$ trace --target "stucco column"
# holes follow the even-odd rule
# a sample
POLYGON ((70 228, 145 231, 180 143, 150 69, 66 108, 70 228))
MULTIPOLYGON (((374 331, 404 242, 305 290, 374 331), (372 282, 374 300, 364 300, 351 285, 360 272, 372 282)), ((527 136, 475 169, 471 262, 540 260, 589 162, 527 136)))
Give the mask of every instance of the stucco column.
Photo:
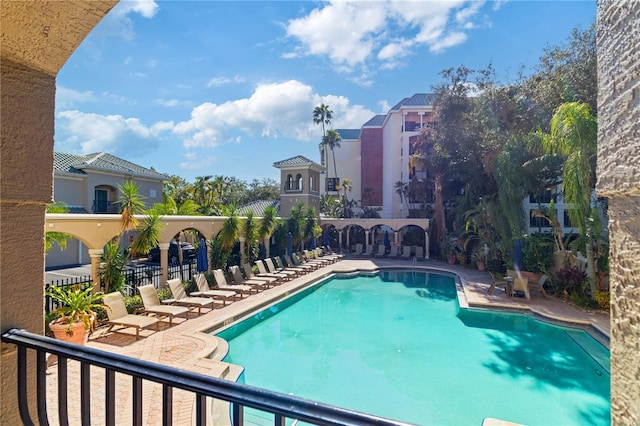
MULTIPOLYGON (((44 230, 46 205, 52 201, 55 86, 56 74, 81 41, 117 2, 108 0, 100 2, 42 2, 30 1, 2 2, 0 9, 2 28, 0 43, 0 130, 0 151, 3 155, 0 176, 0 333, 14 327, 40 334, 44 334, 44 230), (25 258, 30 259, 26 269, 25 258)), ((2 344, 0 355, 0 424, 21 424, 18 408, 17 391, 17 350, 15 346, 2 344)), ((27 400, 32 416, 36 411, 35 353, 28 351, 27 388, 27 400)))
POLYGON ((399 235, 398 231, 394 231, 394 242, 396 246, 399 246, 399 235))
POLYGON ((269 258, 270 256, 270 241, 271 237, 269 236, 268 236, 264 238, 263 243, 265 248, 266 258, 269 258))
POLYGON ((89 249, 88 251, 91 261, 91 274, 93 285, 93 292, 100 292, 100 266, 101 258, 103 253, 103 249, 89 249))
POLYGON ((365 251, 366 249, 366 248, 369 244, 369 236, 370 232, 367 228, 367 230, 365 230, 365 251))
POLYGON ((246 261, 245 244, 246 238, 241 236, 239 238, 240 248, 241 260, 241 264, 244 264, 246 261))
POLYGON ((168 280, 168 251, 171 243, 159 243, 158 245, 160 252, 160 265, 162 273, 162 277, 160 287, 165 287, 168 280))
POLYGON ((339 250, 341 254, 343 251, 343 229, 339 229, 338 231, 339 241, 339 250))
POLYGON ((425 259, 429 259, 429 250, 430 242, 429 237, 428 230, 425 230, 425 247, 424 249, 425 259))
POLYGON ((637 66, 640 62, 640 2, 597 1, 598 116, 597 191, 599 196, 608 197, 610 251, 609 255, 611 319, 611 425, 640 425, 640 315, 640 148, 640 70, 637 66))
POLYGON ((349 252, 351 251, 350 242, 350 227, 347 227, 346 230, 346 248, 347 252, 349 252))

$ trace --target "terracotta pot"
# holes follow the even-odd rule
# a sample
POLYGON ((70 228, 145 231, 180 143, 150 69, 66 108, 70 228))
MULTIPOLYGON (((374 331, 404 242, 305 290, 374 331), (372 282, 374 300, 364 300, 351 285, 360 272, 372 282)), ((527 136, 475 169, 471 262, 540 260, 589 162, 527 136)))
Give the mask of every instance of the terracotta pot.
POLYGON ((83 345, 87 342, 89 333, 85 328, 83 322, 77 322, 71 325, 71 333, 67 333, 69 325, 65 324, 58 323, 54 322, 49 323, 49 327, 54 334, 55 337, 60 340, 79 345, 83 345))
POLYGON ((485 271, 486 267, 484 262, 476 262, 477 268, 480 271, 485 271))

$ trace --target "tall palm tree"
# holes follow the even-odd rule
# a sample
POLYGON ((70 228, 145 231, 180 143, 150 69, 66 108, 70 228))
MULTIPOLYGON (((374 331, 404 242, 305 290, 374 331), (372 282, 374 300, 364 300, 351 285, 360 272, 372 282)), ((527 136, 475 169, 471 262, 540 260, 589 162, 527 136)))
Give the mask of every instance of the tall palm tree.
POLYGON ((318 213, 315 207, 311 206, 306 210, 306 215, 304 227, 304 239, 306 240, 312 238, 312 235, 319 236, 322 230, 319 225, 319 218, 318 213))
POLYGON ((260 221, 260 223, 258 230, 258 240, 265 242, 265 250, 268 250, 267 244, 269 243, 264 241, 271 236, 278 225, 279 221, 277 217, 277 212, 274 206, 269 206, 264 209, 263 217, 260 221))
MULTIPOLYGON (((313 120, 315 124, 321 124, 323 133, 323 140, 326 135, 325 128, 325 124, 330 124, 332 119, 333 110, 330 110, 329 106, 323 103, 313 109, 313 120)), ((325 157, 324 152, 325 146, 323 142, 320 143, 321 156, 321 160, 324 166, 325 157)))
POLYGON ((341 137, 339 133, 333 129, 329 129, 326 133, 322 140, 323 145, 327 148, 331 150, 333 160, 334 170, 334 175, 337 181, 338 176, 337 172, 335 156, 334 148, 339 148, 340 146, 341 137))
POLYGON ((127 231, 135 229, 140 224, 134 215, 144 213, 145 208, 144 199, 145 197, 140 194, 139 188, 135 182, 131 180, 125 180, 118 188, 120 194, 117 203, 120 204, 121 210, 121 235, 127 231))
POLYGON ((246 219, 242 223, 242 229, 244 234, 245 240, 245 249, 246 257, 251 265, 257 256, 258 241, 259 229, 259 224, 255 221, 253 212, 249 211, 246 215, 246 219))
POLYGON ((305 215, 304 202, 301 201, 293 207, 292 207, 289 219, 288 220, 288 230, 292 235, 292 242, 294 247, 301 247, 304 238, 306 218, 305 215))
POLYGON ((589 104, 577 102, 569 102, 561 105, 557 108, 551 120, 551 132, 543 140, 544 149, 549 153, 565 155, 566 159, 563 168, 563 190, 565 202, 573 205, 568 211, 569 218, 582 235, 587 235, 586 253, 588 260, 592 294, 592 298, 598 289, 595 273, 595 260, 593 252, 594 240, 600 236, 589 235, 589 222, 591 218, 592 209, 591 204, 593 190, 595 186, 595 165, 597 146, 597 119, 591 115, 589 104))

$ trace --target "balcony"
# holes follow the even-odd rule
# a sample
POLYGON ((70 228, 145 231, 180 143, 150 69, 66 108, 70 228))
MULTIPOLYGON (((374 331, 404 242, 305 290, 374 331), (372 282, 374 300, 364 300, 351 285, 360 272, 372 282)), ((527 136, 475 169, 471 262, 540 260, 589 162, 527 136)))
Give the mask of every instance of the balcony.
POLYGON ((162 386, 161 417, 163 425, 170 425, 179 421, 173 414, 174 389, 195 394, 195 405, 192 416, 192 424, 205 425, 210 414, 213 400, 225 401, 230 404, 230 420, 233 425, 244 425, 244 406, 272 414, 274 425, 284 426, 287 418, 318 425, 364 425, 401 426, 407 423, 382 418, 226 380, 82 346, 75 345, 16 329, 11 329, 2 335, 2 343, 17 346, 17 383, 20 415, 23 424, 34 424, 29 409, 27 396, 32 391, 28 389, 27 370, 36 371, 37 419, 38 424, 49 424, 48 412, 58 412, 58 424, 69 424, 69 418, 78 414, 70 411, 69 389, 73 387, 79 389, 80 401, 78 408, 82 424, 97 424, 116 425, 116 403, 123 398, 116 398, 116 374, 130 377, 130 390, 118 388, 118 394, 130 392, 132 403, 131 423, 137 425, 143 423, 143 410, 145 399, 143 384, 149 382, 162 386), (57 407, 47 407, 47 373, 46 358, 47 353, 58 356, 57 379, 57 407), (69 361, 80 362, 80 383, 70 383, 69 361), (100 394, 104 399, 100 406, 104 419, 91 418, 92 396, 96 404, 100 394), (104 380, 98 385, 104 387, 103 392, 95 392, 98 382, 90 376, 96 367, 104 370, 104 380), (27 356, 29 351, 35 351, 36 357, 27 356))
POLYGON ((93 200, 92 209, 92 213, 99 214, 120 214, 119 203, 113 201, 101 200, 93 200))

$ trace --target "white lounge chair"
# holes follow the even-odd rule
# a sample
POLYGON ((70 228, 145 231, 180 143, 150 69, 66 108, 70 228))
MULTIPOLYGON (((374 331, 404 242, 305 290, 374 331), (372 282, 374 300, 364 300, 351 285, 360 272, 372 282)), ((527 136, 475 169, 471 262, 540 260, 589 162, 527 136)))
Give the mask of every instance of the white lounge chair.
POLYGON ((181 306, 169 305, 162 305, 159 300, 155 287, 152 285, 145 285, 137 288, 142 300, 144 307, 143 312, 150 313, 163 317, 169 317, 169 324, 171 325, 174 317, 184 313, 188 319, 189 308, 181 306))
POLYGON ((110 326, 108 331, 112 331, 113 327, 118 326, 126 328, 136 328, 136 339, 139 338, 140 329, 148 326, 154 324, 156 325, 156 330, 158 330, 158 326, 159 320, 155 317, 140 315, 129 314, 127 311, 123 296, 120 292, 113 292, 104 295, 103 302, 108 308, 106 310, 108 318, 107 322, 110 326))
POLYGON ((248 279, 256 279, 261 280, 265 282, 267 287, 272 287, 280 283, 280 278, 259 274, 255 274, 249 263, 244 263, 243 267, 245 275, 248 279))
POLYGON ((404 259, 409 259, 411 256, 411 246, 403 246, 402 249, 402 254, 399 256, 404 259))
POLYGON ((272 272, 264 267, 266 263, 260 260, 255 260, 255 264, 258 268, 259 273, 258 276, 260 277, 264 276, 277 278, 279 280, 284 281, 288 281, 292 279, 293 275, 289 274, 272 272))
POLYGON ((255 279, 245 279, 242 275, 242 273, 237 265, 233 265, 229 269, 232 275, 233 279, 236 284, 242 285, 246 285, 256 289, 258 291, 264 290, 268 288, 267 281, 255 279))
POLYGON ((178 278, 166 281, 171 291, 173 298, 164 300, 161 302, 164 304, 174 304, 198 309, 198 314, 201 314, 201 307, 208 307, 213 310, 214 299, 207 297, 191 297, 187 296, 185 289, 180 279, 178 278))
POLYGON ((233 302, 237 300, 237 293, 233 291, 216 290, 210 289, 206 277, 202 274, 198 274, 195 278, 196 285, 199 291, 195 292, 191 292, 190 296, 201 297, 208 297, 213 299, 218 300, 223 302, 223 306, 226 306, 226 302, 233 302))
POLYGON ((381 258, 386 256, 386 246, 383 244, 379 244, 378 247, 377 251, 374 256, 375 257, 381 258))
POLYGON ((222 269, 217 269, 213 271, 213 272, 216 283, 218 289, 228 291, 233 291, 237 293, 242 297, 246 295, 250 295, 258 292, 258 290, 248 285, 233 284, 229 284, 226 280, 226 278, 222 269))

